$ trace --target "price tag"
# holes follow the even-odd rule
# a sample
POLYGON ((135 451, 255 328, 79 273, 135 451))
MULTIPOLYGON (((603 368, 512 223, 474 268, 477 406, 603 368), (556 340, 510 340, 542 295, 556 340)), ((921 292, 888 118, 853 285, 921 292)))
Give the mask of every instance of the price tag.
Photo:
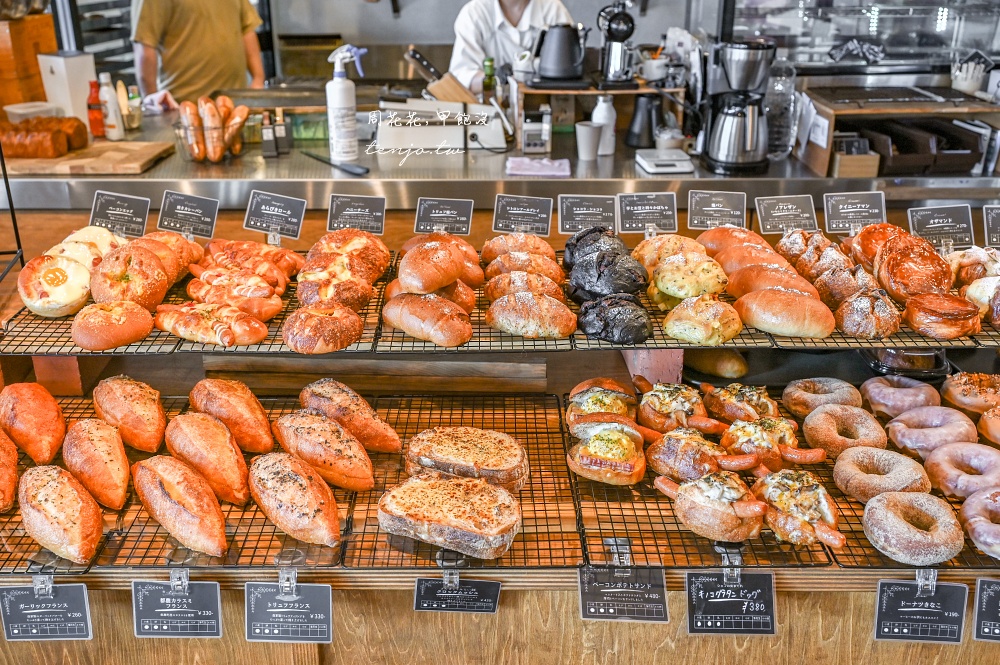
POLYGON ((603 226, 613 230, 616 226, 617 201, 615 196, 591 195, 567 195, 559 194, 558 199, 559 212, 558 229, 560 234, 574 234, 582 230, 596 226, 603 226))
POLYGON ((885 223, 886 219, 884 191, 870 191, 868 192, 833 193, 824 193, 825 226, 828 233, 834 234, 851 232, 852 227, 859 226, 864 226, 877 223, 885 223))
POLYGON ((118 234, 130 237, 138 237, 144 234, 150 206, 150 198, 138 197, 99 190, 95 192, 90 219, 90 225, 101 226, 118 234))
POLYGON ((660 622, 665 623, 669 621, 664 573, 662 568, 604 567, 585 566, 579 569, 579 588, 581 617, 585 620, 602 620, 660 622))
POLYGON ((157 224, 157 229, 165 231, 172 231, 180 233, 190 233, 195 236, 208 239, 213 238, 219 206, 219 201, 215 199, 197 196, 166 190, 161 203, 160 212, 157 224))
POLYGON ((773 635, 776 631, 775 600, 772 573, 749 573, 745 569, 740 571, 739 581, 726 583, 723 571, 687 572, 685 582, 688 613, 688 634, 744 634, 773 635))
POLYGON ((744 227, 746 223, 746 194, 742 192, 731 192, 696 190, 690 190, 688 197, 688 212, 687 227, 692 230, 706 230, 714 227, 728 225, 744 227))
POLYGON ((247 208, 243 229, 268 233, 275 232, 281 236, 295 239, 299 238, 307 204, 306 200, 274 194, 257 190, 252 190, 247 208))
POLYGON ((974 625, 973 635, 975 640, 1000 642, 1000 580, 981 578, 977 580, 975 602, 974 625))
POLYGON ((330 198, 330 203, 328 215, 327 230, 332 231, 350 228, 367 231, 376 235, 383 235, 384 229, 386 198, 377 196, 343 195, 332 194, 330 198))
POLYGON ((137 638, 220 638, 222 633, 220 586, 217 582, 195 581, 187 582, 187 591, 175 591, 170 582, 144 581, 132 581, 132 597, 134 633, 137 638))
POLYGON ((937 247, 941 247, 943 240, 951 240, 955 249, 969 248, 973 243, 973 225, 970 204, 913 208, 907 210, 910 232, 929 241, 937 247))
POLYGON ((549 198, 501 194, 496 194, 492 229, 494 233, 509 233, 521 231, 544 237, 550 236, 553 200, 549 198))
POLYGON ((918 596, 919 584, 914 581, 880 580, 878 586, 875 626, 875 640, 881 640, 961 643, 968 590, 967 585, 937 582, 933 594, 925 596, 918 596))
POLYGON ((418 234, 431 233, 438 227, 443 226, 446 232, 457 235, 470 235, 474 201, 462 199, 444 199, 419 197, 417 206, 414 231, 418 234))
POLYGON ((37 596, 32 585, 4 587, 0 591, 0 612, 6 641, 91 640, 93 636, 86 584, 52 584, 50 596, 37 596))
POLYGON ((461 579, 457 588, 446 588, 443 578, 417 578, 415 588, 414 611, 483 613, 495 614, 497 611, 501 587, 501 582, 461 579))
POLYGON ((796 229, 801 229, 809 231, 817 231, 818 227, 812 195, 791 195, 793 196, 755 197, 755 206, 757 215, 760 220, 761 234, 782 234, 789 230, 796 229))
POLYGON ((328 644, 332 642, 332 593, 330 585, 296 583, 291 593, 283 593, 279 583, 246 582, 245 587, 245 636, 248 641, 282 642, 293 643, 319 643, 328 644))
POLYGON ((985 229, 986 247, 1000 247, 1000 206, 983 206, 983 214, 985 229))
POLYGON ((620 233, 641 233, 645 231, 648 224, 652 224, 662 233, 676 233, 678 229, 676 206, 676 196, 674 192, 662 192, 660 193, 646 193, 618 194, 618 220, 620 233))

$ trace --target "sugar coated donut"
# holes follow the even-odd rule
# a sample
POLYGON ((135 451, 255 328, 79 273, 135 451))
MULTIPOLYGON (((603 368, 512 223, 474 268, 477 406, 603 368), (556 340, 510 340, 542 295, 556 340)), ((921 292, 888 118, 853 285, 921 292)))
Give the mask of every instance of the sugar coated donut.
POLYGON ((964 545, 964 538, 961 526, 952 507, 944 500, 928 494, 908 492, 887 492, 873 497, 866 505, 862 521, 865 534, 874 547, 893 560, 913 566, 931 566, 951 559, 961 551, 964 545))
POLYGON ((852 385, 839 379, 823 377, 810 379, 802 379, 789 383, 785 388, 782 395, 782 402, 788 411, 799 418, 803 418, 822 405, 829 404, 846 405, 860 408, 862 404, 862 397, 859 391, 852 385))
POLYGON ((835 458, 849 448, 861 446, 885 449, 887 442, 887 436, 879 422, 868 412, 860 407, 841 404, 825 404, 812 411, 805 419, 803 425, 803 433, 810 448, 821 448, 827 452, 828 457, 835 458))
POLYGON ((888 492, 929 492, 931 488, 930 480, 920 463, 902 454, 887 450, 860 446, 845 450, 837 459, 833 473, 835 484, 844 494, 866 504, 874 496, 888 492))
POLYGON ((925 468, 933 486, 950 496, 967 497, 981 490, 1000 487, 1000 450, 976 443, 950 443, 939 447, 929 455, 925 463, 925 468))
POLYGON ((889 438, 895 445, 905 452, 916 454, 925 459, 934 450, 943 445, 955 442, 978 442, 978 434, 974 423, 965 415, 954 409, 938 406, 926 406, 912 409, 898 416, 888 423, 886 427, 889 438))

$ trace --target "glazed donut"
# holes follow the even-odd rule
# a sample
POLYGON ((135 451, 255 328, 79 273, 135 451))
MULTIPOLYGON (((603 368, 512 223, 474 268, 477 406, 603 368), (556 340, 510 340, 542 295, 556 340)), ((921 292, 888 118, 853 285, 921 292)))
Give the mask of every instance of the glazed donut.
POLYGON ((304 354, 316 354, 331 353, 342 349, 358 341, 362 336, 364 325, 359 316, 347 306, 335 303, 320 307, 305 307, 296 310, 289 315, 282 327, 282 339, 293 352, 304 354))
POLYGON ((925 468, 933 486, 948 496, 967 497, 981 490, 1000 487, 1000 450, 977 443, 949 443, 939 447, 928 456, 925 462, 925 468))
POLYGON ((947 377, 941 387, 941 395, 945 404, 953 407, 974 418, 991 408, 1000 406, 1000 375, 980 373, 960 372, 947 377))
POLYGON ((1000 407, 994 407, 983 413, 978 422, 977 429, 982 437, 994 444, 1000 445, 1000 407))
POLYGON ((904 452, 915 453, 925 460, 935 449, 952 442, 978 442, 978 434, 974 423, 966 416, 957 410, 939 406, 926 406, 912 409, 901 414, 889 422, 886 427, 889 439, 904 452))
POLYGON ((991 557, 1000 559, 1000 487, 979 491, 969 496, 963 504, 959 512, 959 519, 975 546, 991 557))
POLYGON ((909 492, 886 492, 873 497, 866 505, 862 521, 865 534, 874 547, 893 560, 913 566, 929 566, 947 561, 957 555, 964 546, 963 532, 953 509, 946 501, 930 494, 909 492))
POLYGON ((810 412, 803 422, 803 433, 810 448, 820 448, 826 451, 829 458, 836 458, 847 449, 860 446, 884 449, 887 443, 886 433, 876 419, 867 411, 856 406, 840 404, 825 404, 810 412))
POLYGON ((911 378, 900 376, 873 377, 861 384, 860 391, 863 397, 871 406, 876 415, 883 414, 889 418, 893 418, 913 408, 924 406, 938 406, 941 402, 939 394, 932 386, 911 378))
POLYGON ((153 312, 162 301, 169 286, 167 275, 158 257, 147 249, 127 245, 107 253, 91 277, 90 286, 93 299, 99 303, 125 300, 134 302, 153 312))
POLYGON ((90 293, 89 286, 91 274, 87 267, 75 260, 62 256, 42 255, 31 260, 19 272, 17 282, 17 289, 23 303, 31 312, 44 317, 59 317, 77 313, 86 303, 90 293))
POLYGON ((847 405, 857 407, 862 406, 862 397, 858 390, 847 382, 834 378, 821 377, 812 379, 802 379, 789 383, 785 388, 782 395, 782 403, 788 411, 797 417, 803 418, 822 405, 831 404, 847 405))
POLYGON ((833 471, 834 482, 844 494, 865 504, 875 496, 889 492, 913 492, 926 493, 931 490, 931 484, 927 474, 919 462, 899 453, 883 449, 859 446, 845 450, 837 459, 833 471))

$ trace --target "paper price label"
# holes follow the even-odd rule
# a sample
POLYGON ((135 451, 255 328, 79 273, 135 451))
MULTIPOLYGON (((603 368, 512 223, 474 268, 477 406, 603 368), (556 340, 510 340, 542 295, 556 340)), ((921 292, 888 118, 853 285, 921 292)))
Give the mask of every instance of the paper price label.
POLYGON ((559 212, 558 229, 560 234, 574 234, 582 230, 596 226, 602 226, 614 230, 616 226, 617 210, 617 201, 615 196, 591 195, 558 195, 559 212))
POLYGON ((3 623, 4 635, 7 641, 91 640, 93 636, 86 584, 54 584, 51 597, 38 597, 31 585, 0 588, 0 617, 3 623))
POLYGON ((548 198, 501 194, 496 194, 492 229, 494 233, 526 232, 543 237, 550 236, 553 200, 548 198))
POLYGON ((688 633, 693 634, 747 634, 774 635, 776 630, 775 602, 773 573, 751 573, 741 570, 739 582, 726 582, 722 571, 686 572, 686 588, 688 615, 688 633))
POLYGON ((144 234, 150 206, 150 198, 138 197, 98 190, 95 194, 90 219, 90 225, 103 227, 116 233, 128 237, 138 237, 144 234))
POLYGON ((669 621, 664 573, 661 568, 609 567, 586 566, 579 569, 579 587, 581 618, 587 620, 635 621, 665 623, 669 621))
POLYGON ((973 225, 970 204, 921 207, 908 209, 907 213, 911 233, 927 240, 940 249, 944 240, 951 240, 955 249, 964 249, 972 246, 974 242, 973 225))
POLYGON ((219 206, 219 201, 215 199, 197 196, 166 190, 161 203, 160 212, 157 223, 157 229, 164 231, 172 231, 180 233, 190 233, 195 236, 209 239, 213 238, 219 206))
POLYGON ((189 581, 185 592, 173 591, 170 582, 132 581, 132 596, 134 633, 137 638, 220 638, 222 634, 221 600, 219 584, 215 582, 189 581))
POLYGON ((688 197, 688 212, 687 227, 692 230, 705 230, 719 226, 731 225, 744 228, 746 224, 746 194, 742 192, 734 192, 695 190, 690 190, 688 197))
POLYGON ((471 580, 461 579, 457 589, 446 588, 442 578, 417 578, 415 586, 414 611, 481 613, 496 614, 498 606, 501 587, 501 582, 481 580, 471 580))
POLYGON ((249 641, 300 643, 321 643, 328 644, 332 642, 332 593, 330 585, 296 583, 290 593, 283 592, 279 583, 246 582, 245 587, 245 637, 249 641))
POLYGON ((243 226, 243 229, 270 233, 275 229, 280 236, 295 239, 299 238, 307 204, 306 200, 255 190, 251 192, 243 226))
POLYGON ((330 203, 328 215, 327 230, 332 231, 350 228, 366 231, 378 235, 383 235, 384 231, 386 197, 351 195, 343 195, 333 194, 330 198, 330 203))
POLYGON ((444 231, 457 235, 470 235, 474 204, 474 200, 454 199, 444 199, 420 197, 417 205, 414 232, 419 235, 433 232, 437 227, 443 227, 444 231))
POLYGON ((979 578, 976 585, 974 624, 973 637, 977 640, 1000 642, 1000 579, 991 579, 979 578))
POLYGON ((937 582, 933 596, 918 596, 919 586, 915 581, 880 580, 878 586, 875 626, 875 640, 937 642, 960 643, 962 639, 968 589, 966 585, 937 582))
POLYGON ((761 234, 782 234, 789 230, 800 229, 811 231, 817 231, 818 227, 812 195, 794 195, 792 196, 760 197, 755 198, 755 206, 757 215, 760 221, 761 234))
POLYGON ((674 192, 662 192, 660 193, 646 193, 618 194, 618 221, 620 233, 641 233, 645 231, 648 224, 652 224, 661 233, 676 233, 678 229, 676 202, 676 196, 674 192))
POLYGON ((825 225, 827 233, 836 234, 849 234, 854 226, 864 226, 877 223, 885 223, 886 219, 884 191, 872 191, 870 192, 831 193, 824 194, 825 225))

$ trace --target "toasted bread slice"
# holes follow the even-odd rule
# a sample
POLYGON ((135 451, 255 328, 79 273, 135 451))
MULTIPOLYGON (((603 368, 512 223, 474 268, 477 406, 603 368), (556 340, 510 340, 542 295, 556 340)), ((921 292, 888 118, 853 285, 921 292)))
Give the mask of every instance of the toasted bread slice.
POLYGON ((412 476, 426 470, 438 471, 453 476, 484 479, 491 484, 503 487, 512 492, 518 492, 527 480, 529 472, 527 454, 518 441, 505 433, 469 427, 436 427, 419 433, 409 440, 406 455, 406 472, 412 476))
POLYGON ((389 533, 416 539, 482 559, 496 559, 508 550, 521 525, 521 509, 517 498, 506 490, 478 478, 447 478, 431 473, 412 477, 386 492, 379 501, 378 518, 380 528, 389 533))

